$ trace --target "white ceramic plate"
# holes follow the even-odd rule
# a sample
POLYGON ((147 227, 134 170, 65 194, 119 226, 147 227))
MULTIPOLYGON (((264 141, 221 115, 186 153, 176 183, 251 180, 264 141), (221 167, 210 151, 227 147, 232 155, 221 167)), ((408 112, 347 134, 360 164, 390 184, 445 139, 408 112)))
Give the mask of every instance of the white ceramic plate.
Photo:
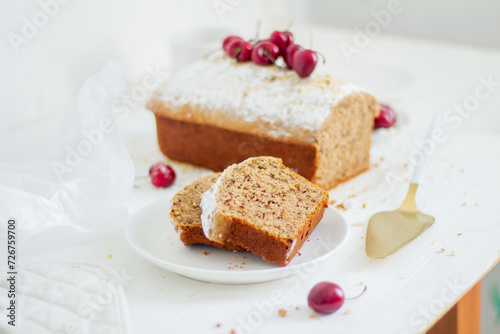
POLYGON ((255 283, 269 281, 285 277, 306 267, 308 271, 313 266, 330 256, 346 243, 349 233, 349 228, 345 219, 333 208, 326 209, 322 220, 296 256, 286 267, 281 267, 277 264, 267 262, 260 257, 248 252, 234 252, 203 245, 193 245, 188 247, 183 245, 169 220, 170 203, 166 201, 158 201, 145 207, 134 214, 131 218, 125 230, 126 239, 133 248, 143 257, 161 267, 181 275, 198 280, 215 283, 236 284, 255 283))

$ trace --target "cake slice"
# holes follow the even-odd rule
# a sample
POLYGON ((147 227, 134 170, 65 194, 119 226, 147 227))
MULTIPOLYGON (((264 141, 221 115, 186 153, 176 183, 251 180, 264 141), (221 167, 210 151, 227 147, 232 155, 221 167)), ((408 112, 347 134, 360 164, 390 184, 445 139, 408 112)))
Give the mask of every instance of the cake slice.
POLYGON ((250 158, 239 164, 232 165, 226 169, 211 188, 204 194, 201 202, 202 212, 202 222, 204 234, 211 240, 225 245, 231 243, 244 247, 268 261, 278 263, 282 266, 287 265, 299 250, 322 218, 325 209, 328 205, 328 193, 313 183, 284 166, 281 159, 273 157, 256 157, 250 158))
POLYGON ((194 244, 203 244, 220 248, 237 251, 247 251, 243 247, 235 245, 229 242, 224 245, 216 241, 210 240, 204 236, 201 221, 201 215, 202 211, 200 205, 201 197, 215 182, 221 173, 212 173, 200 177, 175 194, 171 201, 171 210, 169 215, 176 231, 179 233, 180 239, 186 246, 194 244))

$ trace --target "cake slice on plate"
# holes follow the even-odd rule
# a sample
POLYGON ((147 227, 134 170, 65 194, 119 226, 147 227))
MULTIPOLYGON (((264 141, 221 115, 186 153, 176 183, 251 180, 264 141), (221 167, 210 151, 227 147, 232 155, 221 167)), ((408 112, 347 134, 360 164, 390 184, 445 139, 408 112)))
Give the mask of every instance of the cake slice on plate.
POLYGON ((287 265, 302 246, 322 218, 325 209, 328 205, 328 193, 313 183, 284 166, 281 159, 273 157, 257 157, 250 158, 239 164, 234 164, 225 170, 210 189, 204 194, 201 202, 202 212, 201 218, 204 234, 211 240, 225 245, 229 243, 235 244, 262 256, 265 260, 278 263, 282 266, 287 265))
POLYGON ((200 205, 201 197, 216 181, 221 173, 212 173, 200 177, 175 194, 171 201, 170 219, 179 235, 181 240, 186 246, 194 244, 203 244, 220 248, 237 251, 247 251, 242 247, 229 242, 225 244, 210 240, 204 236, 201 221, 201 215, 202 211, 200 205))

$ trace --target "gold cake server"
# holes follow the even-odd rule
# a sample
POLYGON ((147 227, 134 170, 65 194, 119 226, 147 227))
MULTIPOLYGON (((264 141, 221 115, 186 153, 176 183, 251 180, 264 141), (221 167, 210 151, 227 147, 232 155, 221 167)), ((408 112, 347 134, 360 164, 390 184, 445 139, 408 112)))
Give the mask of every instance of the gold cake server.
MULTIPOLYGON (((428 155, 421 152, 419 160, 415 167, 407 195, 400 207, 396 210, 376 213, 371 217, 367 228, 366 243, 366 253, 369 257, 377 259, 389 256, 409 243, 429 228, 435 221, 434 217, 423 213, 418 210, 415 199, 416 192, 421 178, 425 163, 428 155)), ((433 133, 439 119, 439 111, 434 114, 426 136, 426 142, 432 141, 433 133)))

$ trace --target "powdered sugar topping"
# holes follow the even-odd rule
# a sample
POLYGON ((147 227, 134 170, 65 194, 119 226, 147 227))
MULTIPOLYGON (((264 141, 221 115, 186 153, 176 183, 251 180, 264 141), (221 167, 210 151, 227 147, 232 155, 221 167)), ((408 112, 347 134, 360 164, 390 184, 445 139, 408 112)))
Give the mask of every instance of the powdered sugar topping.
POLYGON ((226 56, 218 55, 195 64, 181 72, 166 83, 159 98, 174 114, 186 112, 183 106, 190 105, 190 110, 182 117, 194 120, 236 130, 247 127, 253 131, 277 138, 294 138, 298 136, 309 142, 315 141, 318 132, 334 106, 345 96, 361 90, 349 83, 324 75, 314 74, 304 79, 299 77, 294 71, 282 69, 275 66, 258 66, 252 63, 238 63, 226 56), (192 109, 201 110, 198 116, 192 109))

